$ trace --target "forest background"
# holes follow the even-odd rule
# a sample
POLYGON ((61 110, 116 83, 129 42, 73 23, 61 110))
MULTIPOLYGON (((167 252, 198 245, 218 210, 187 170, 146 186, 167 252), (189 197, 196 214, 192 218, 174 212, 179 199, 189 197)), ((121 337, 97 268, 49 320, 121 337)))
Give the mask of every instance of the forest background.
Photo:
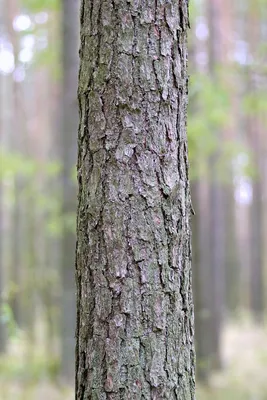
MULTIPOLYGON (((76 197, 76 134, 78 126, 77 98, 79 15, 78 0, 0 0, 0 292, 0 391, 2 399, 73 399, 75 306, 74 264, 76 197)), ((198 400, 267 400, 267 390, 267 132, 267 0, 190 0, 191 27, 189 37, 189 90, 188 133, 192 198, 195 214, 192 218, 193 240, 193 260, 198 392, 198 400)))

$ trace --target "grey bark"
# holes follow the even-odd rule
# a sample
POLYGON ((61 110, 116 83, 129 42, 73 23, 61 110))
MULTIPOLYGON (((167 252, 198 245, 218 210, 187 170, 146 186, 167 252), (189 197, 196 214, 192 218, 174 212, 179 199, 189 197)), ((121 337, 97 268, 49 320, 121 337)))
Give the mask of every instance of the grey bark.
POLYGON ((188 0, 172 1, 83 0, 81 4, 81 35, 79 87, 80 124, 78 142, 78 174, 79 190, 78 201, 76 267, 77 297, 76 400, 95 399, 168 399, 191 400, 195 398, 193 327, 193 306, 191 284, 191 252, 189 223, 191 204, 189 187, 186 130, 187 84, 187 48, 188 0))
POLYGON ((72 172, 76 162, 77 146, 76 134, 78 127, 77 83, 78 77, 78 39, 79 13, 78 0, 65 0, 62 2, 63 8, 63 14, 62 18, 63 28, 63 74, 62 101, 63 109, 62 144, 63 152, 62 156, 63 160, 63 240, 62 247, 63 251, 62 260, 62 360, 62 374, 65 378, 74 380, 75 350, 75 272, 73 267, 75 262, 75 234, 69 223, 70 217, 74 214, 77 207, 77 191, 76 186, 71 178, 72 172))

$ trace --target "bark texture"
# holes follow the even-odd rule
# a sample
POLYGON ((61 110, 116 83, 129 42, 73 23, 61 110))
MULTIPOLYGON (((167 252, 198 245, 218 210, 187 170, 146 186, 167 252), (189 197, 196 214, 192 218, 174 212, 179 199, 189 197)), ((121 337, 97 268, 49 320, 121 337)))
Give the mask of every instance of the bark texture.
POLYGON ((195 398, 193 328, 193 311, 191 281, 191 252, 189 223, 191 204, 189 187, 186 130, 187 84, 187 49, 188 1, 83 0, 81 4, 81 35, 79 89, 80 125, 79 129, 78 174, 79 190, 78 201, 76 270, 77 297, 76 400, 118 399, 168 399, 191 400, 195 398))

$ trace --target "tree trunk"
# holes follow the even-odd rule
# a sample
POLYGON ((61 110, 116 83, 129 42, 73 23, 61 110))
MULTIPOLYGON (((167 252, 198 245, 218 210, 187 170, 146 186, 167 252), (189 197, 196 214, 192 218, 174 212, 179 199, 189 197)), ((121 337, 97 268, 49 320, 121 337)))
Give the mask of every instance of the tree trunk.
POLYGON ((255 318, 258 322, 262 322, 264 314, 264 284, 262 256, 262 197, 262 190, 261 183, 258 178, 253 183, 253 201, 251 207, 250 223, 251 235, 250 239, 251 241, 251 274, 250 278, 251 282, 251 308, 255 318))
MULTIPOLYGON (((10 272, 10 278, 12 289, 12 293, 10 302, 15 322, 21 327, 25 321, 24 320, 23 311, 20 302, 20 295, 22 287, 22 278, 24 274, 24 266, 22 261, 24 244, 23 242, 24 210, 24 206, 22 198, 22 189, 25 183, 23 178, 19 172, 14 177, 14 204, 12 212, 12 239, 10 242, 11 265, 10 272)), ((20 84, 13 79, 13 76, 10 77, 12 92, 12 111, 10 114, 10 131, 9 146, 17 153, 23 153, 24 148, 22 139, 21 118, 21 109, 20 84), (16 114, 16 118, 12 117, 16 114)), ((4 8, 6 15, 6 27, 8 36, 13 48, 15 68, 18 64, 19 46, 19 37, 13 27, 13 21, 15 16, 19 14, 17 1, 11 1, 5 0, 4 8)))
MULTIPOLYGON (((0 184, 0 354, 4 352, 6 349, 6 344, 7 340, 6 329, 3 318, 2 319, 3 309, 3 302, 4 304, 3 293, 5 288, 4 279, 5 278, 4 273, 4 261, 3 252, 4 248, 3 243, 4 232, 3 209, 3 186, 1 181, 0 184)), ((0 128, 2 131, 2 125, 0 128)), ((0 122, 2 122, 1 120, 0 118, 0 122)))
MULTIPOLYGON (((262 181, 263 177, 262 174, 263 170, 262 165, 262 148, 259 118, 260 117, 256 114, 247 117, 247 128, 249 144, 253 154, 254 165, 256 172, 253 183, 253 197, 250 212, 250 245, 251 257, 250 261, 251 309, 257 322, 263 322, 264 316, 264 283, 263 250, 264 243, 263 240, 263 213, 262 204, 263 190, 262 181)), ((261 41, 261 36, 259 20, 260 12, 259 6, 257 5, 251 8, 249 16, 249 21, 254 29, 250 29, 247 33, 249 48, 252 55, 253 59, 257 61, 257 54, 255 50, 261 41)), ((252 68, 248 68, 247 79, 247 93, 257 93, 257 82, 260 78, 257 75, 257 70, 254 63, 255 72, 252 68)))
MULTIPOLYGON (((2 318, 4 302, 3 293, 4 295, 6 276, 5 278, 6 266, 6 254, 4 251, 4 247, 5 243, 4 238, 6 233, 5 229, 4 210, 4 177, 0 172, 0 354, 6 351, 7 340, 7 336, 6 327, 3 318, 2 318)), ((2 155, 2 146, 4 145, 5 137, 5 129, 4 119, 5 113, 3 112, 4 100, 3 80, 6 79, 0 76, 0 158, 2 155)), ((0 17, 0 23, 2 23, 2 17, 0 17)), ((0 6, 2 3, 0 0, 0 6)))
POLYGON ((234 192, 233 177, 232 172, 229 167, 229 175, 231 179, 225 188, 225 201, 224 206, 225 224, 225 230, 224 234, 225 238, 225 256, 226 260, 225 267, 225 293, 226 307, 228 312, 231 317, 236 315, 240 308, 240 295, 241 291, 240 284, 240 261, 238 257, 237 247, 238 249, 236 226, 236 216, 234 192))
POLYGON ((211 370, 211 366, 213 348, 212 347, 214 331, 212 324, 213 320, 212 316, 214 292, 212 291, 213 279, 210 261, 210 245, 209 224, 206 222, 209 221, 210 215, 208 196, 209 196, 209 183, 203 178, 195 182, 192 187, 192 198, 196 215, 193 219, 193 272, 195 308, 195 329, 196 333, 195 337, 197 361, 197 379, 203 383, 208 383, 211 370))
POLYGON ((63 82, 62 93, 63 117, 62 138, 63 158, 63 240, 62 247, 63 251, 62 260, 62 363, 62 373, 63 377, 74 380, 75 346, 75 273, 74 269, 75 259, 75 211, 77 207, 77 194, 76 185, 72 179, 72 172, 75 165, 77 150, 77 145, 76 134, 78 127, 77 83, 78 75, 78 26, 79 22, 78 17, 78 0, 63 0, 63 7, 63 82), (73 230, 69 222, 72 215, 73 217, 73 230))
POLYGON ((78 202, 76 268, 77 296, 76 400, 95 399, 168 399, 191 400, 195 398, 193 327, 193 310, 191 280, 190 210, 191 206, 188 173, 186 126, 187 86, 187 39, 188 13, 186 0, 153 2, 127 1, 83 0, 81 6, 81 36, 79 90, 80 122, 78 144, 78 173, 79 189, 78 202))
MULTIPOLYGON (((224 201, 223 196, 222 184, 219 179, 218 172, 218 165, 221 155, 221 151, 219 147, 211 156, 209 160, 210 182, 209 204, 210 208, 210 215, 209 219, 210 227, 209 231, 210 237, 210 252, 211 284, 212 299, 211 307, 212 321, 211 326, 212 332, 210 344, 212 351, 212 363, 214 368, 217 369, 221 367, 221 356, 220 352, 221 332, 224 298, 223 299, 224 287, 224 239, 223 234, 224 230, 223 223, 224 223, 223 206, 224 201)), ((222 5, 220 0, 208 1, 208 13, 209 29, 210 33, 208 50, 209 58, 209 71, 210 75, 213 80, 215 85, 218 80, 217 71, 218 64, 221 58, 221 51, 222 43, 220 22, 220 12, 222 5)), ((222 132, 218 127, 214 133, 219 143, 222 138, 222 132)))

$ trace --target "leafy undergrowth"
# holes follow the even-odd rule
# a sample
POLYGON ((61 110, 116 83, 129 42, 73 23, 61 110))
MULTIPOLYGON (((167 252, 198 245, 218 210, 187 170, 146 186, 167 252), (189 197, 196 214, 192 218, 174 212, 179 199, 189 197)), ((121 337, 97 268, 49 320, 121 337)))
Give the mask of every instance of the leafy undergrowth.
MULTIPOLYGON (((263 328, 257 328, 245 321, 241 323, 228 325, 223 334, 223 357, 224 369, 219 373, 214 374, 207 389, 197 384, 197 400, 267 400, 267 330, 263 328)), ((45 354, 29 348, 22 337, 17 337, 10 347, 8 355, 0 359, 0 400, 70 400, 74 398, 73 389, 60 384, 58 378, 58 359, 49 358, 45 354)))
POLYGON ((228 326, 223 335, 223 370, 213 375, 209 387, 205 388, 198 384, 197 400, 267 400, 267 329, 253 326, 249 321, 244 321, 237 324, 228 326))

